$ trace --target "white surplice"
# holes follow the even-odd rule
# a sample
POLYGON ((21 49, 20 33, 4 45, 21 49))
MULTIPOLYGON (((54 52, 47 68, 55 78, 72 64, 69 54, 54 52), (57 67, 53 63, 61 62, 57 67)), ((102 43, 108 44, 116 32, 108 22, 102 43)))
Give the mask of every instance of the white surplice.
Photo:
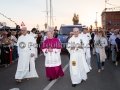
POLYGON ((38 77, 35 67, 35 64, 34 57, 31 57, 31 53, 35 54, 35 50, 34 46, 31 46, 29 45, 31 41, 31 43, 36 43, 34 39, 31 35, 27 34, 24 36, 25 35, 21 35, 18 39, 17 45, 18 47, 18 52, 19 56, 18 61, 17 69, 15 77, 15 79, 19 79, 30 78, 38 77), (23 47, 24 45, 24 49, 23 47))
POLYGON ((45 67, 56 67, 56 66, 60 66, 61 65, 61 57, 60 56, 61 49, 53 49, 53 52, 49 52, 48 49, 43 49, 42 51, 43 51, 44 55, 45 55, 45 67), (45 52, 47 52, 46 54, 45 52), (46 51, 47 50, 47 51, 46 51))
POLYGON ((89 42, 91 39, 91 37, 89 33, 85 34, 83 34, 83 32, 79 35, 80 37, 80 39, 81 37, 84 44, 84 49, 86 53, 86 57, 89 58, 91 57, 90 51, 90 47, 89 42))
POLYGON ((75 48, 75 50, 71 50, 70 48, 73 44, 70 43, 75 43, 75 45, 77 47, 76 45, 78 45, 79 44, 80 46, 80 39, 83 39, 79 37, 75 38, 77 37, 72 36, 68 42, 68 47, 67 48, 70 54, 70 66, 69 64, 70 70, 70 74, 72 82, 72 84, 77 84, 81 83, 82 80, 86 80, 87 78, 87 73, 90 71, 85 58, 85 51, 82 49, 78 49, 77 51, 77 48, 75 48), (76 64, 75 67, 72 63, 73 61, 77 63, 76 64))
MULTIPOLYGON (((35 42, 37 38, 34 38, 38 35, 36 34, 35 34, 31 32, 30 31, 30 35, 35 39, 35 42)), ((35 57, 34 55, 35 59, 38 57, 38 52, 36 46, 35 48, 35 57)))
POLYGON ((90 33, 88 33, 84 34, 83 31, 80 35, 80 37, 81 37, 84 44, 84 48, 86 57, 87 63, 90 69, 91 69, 91 57, 90 48, 89 41, 91 40, 91 36, 90 33))

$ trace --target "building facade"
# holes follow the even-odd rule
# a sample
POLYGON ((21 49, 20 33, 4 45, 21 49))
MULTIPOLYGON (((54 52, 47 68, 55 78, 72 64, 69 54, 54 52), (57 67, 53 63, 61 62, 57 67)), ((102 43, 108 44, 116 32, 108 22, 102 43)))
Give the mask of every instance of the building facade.
POLYGON ((102 21, 101 19, 102 23, 102 28, 106 29, 107 30, 112 28, 113 29, 120 29, 120 11, 104 11, 103 13, 102 11, 101 17, 102 21))

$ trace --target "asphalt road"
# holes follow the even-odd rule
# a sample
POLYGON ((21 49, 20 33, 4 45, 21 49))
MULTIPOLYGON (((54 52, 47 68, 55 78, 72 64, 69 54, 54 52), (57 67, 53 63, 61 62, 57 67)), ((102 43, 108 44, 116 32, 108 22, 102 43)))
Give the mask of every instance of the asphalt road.
POLYGON ((75 87, 72 87, 72 85, 70 77, 68 63, 69 63, 69 59, 67 54, 63 54, 61 55, 62 61, 62 66, 64 70, 65 76, 61 78, 59 78, 51 82, 46 78, 44 62, 45 59, 43 55, 39 56, 39 57, 36 61, 36 69, 39 76, 39 78, 35 78, 30 80, 30 81, 25 80, 24 79, 22 83, 16 83, 15 80, 15 74, 17 66, 17 62, 16 62, 9 67, 8 68, 0 67, 0 90, 8 90, 14 88, 19 88, 21 90, 47 90, 48 87, 48 90, 120 90, 120 65, 116 66, 113 64, 111 60, 106 60, 105 65, 105 70, 100 73, 97 72, 97 66, 96 57, 92 55, 92 68, 93 68, 91 72, 89 74, 88 72, 88 77, 87 81, 83 82, 75 87))

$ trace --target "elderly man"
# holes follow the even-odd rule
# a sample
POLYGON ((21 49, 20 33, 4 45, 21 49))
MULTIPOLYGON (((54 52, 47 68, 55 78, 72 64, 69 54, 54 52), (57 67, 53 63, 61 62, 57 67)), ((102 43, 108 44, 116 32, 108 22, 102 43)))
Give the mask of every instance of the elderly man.
POLYGON ((47 37, 48 37, 44 42, 41 48, 45 56, 45 61, 46 73, 47 79, 48 77, 50 82, 51 81, 58 78, 60 75, 60 77, 64 76, 64 74, 62 70, 61 62, 61 58, 60 55, 61 49, 62 47, 60 42, 59 39, 55 38, 53 38, 53 33, 49 31, 47 33, 47 37))
MULTIPOLYGON (((118 31, 119 30, 115 29, 113 34, 110 36, 108 41, 109 41, 108 49, 109 48, 111 47, 112 55, 112 59, 113 63, 115 63, 117 54, 116 55, 116 51, 114 49, 116 45, 116 44, 115 40, 118 36, 119 38, 118 31)), ((117 63, 116 64, 117 66, 117 63)))
POLYGON ((30 77, 31 78, 38 77, 35 67, 34 54, 35 56, 35 45, 36 43, 34 39, 31 35, 27 34, 27 29, 26 27, 22 27, 22 34, 18 39, 17 45, 18 47, 18 52, 19 56, 17 69, 16 73, 15 78, 17 82, 22 82, 21 80, 25 78, 27 78, 28 81, 30 77))
POLYGON ((86 56, 87 63, 89 67, 90 70, 92 70, 91 63, 91 59, 90 48, 90 44, 89 46, 91 38, 90 32, 89 34, 88 31, 87 27, 84 27, 83 30, 83 32, 79 35, 83 38, 84 48, 86 56))
POLYGON ((83 49, 81 41, 82 39, 83 38, 79 36, 79 29, 78 28, 74 28, 73 33, 75 34, 69 39, 68 43, 68 47, 67 48, 70 54, 70 74, 72 82, 72 86, 75 87, 77 83, 78 84, 81 83, 82 80, 86 80, 87 78, 87 73, 90 71, 87 64, 85 57, 85 53, 83 49))

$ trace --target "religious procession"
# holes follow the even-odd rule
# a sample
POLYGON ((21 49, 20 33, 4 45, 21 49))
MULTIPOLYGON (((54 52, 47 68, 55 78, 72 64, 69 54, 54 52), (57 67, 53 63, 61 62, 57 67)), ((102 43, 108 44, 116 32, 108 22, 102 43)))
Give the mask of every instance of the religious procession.
MULTIPOLYGON (((16 82, 21 83, 23 79, 25 79, 29 80, 32 78, 39 78, 35 66, 36 59, 40 53, 43 53, 45 57, 45 63, 46 77, 50 79, 48 80, 51 81, 64 76, 64 73, 62 69, 61 54, 60 56, 63 47, 61 42, 59 38, 58 37, 58 32, 54 31, 48 31, 42 36, 43 32, 38 32, 34 27, 29 33, 27 30, 27 26, 26 28, 25 26, 20 29, 22 30, 18 32, 12 31, 13 32, 7 31, 1 31, 0 34, 0 38, 1 42, 0 45, 0 49, 1 53, 0 58, 1 61, 0 64, 7 68, 12 64, 10 63, 15 63, 15 61, 18 61, 15 77, 16 82)), ((87 80, 88 78, 87 76, 92 69, 91 62, 91 54, 96 55, 96 60, 98 68, 98 73, 100 73, 104 70, 105 60, 110 58, 110 56, 112 56, 112 60, 115 65, 118 65, 118 62, 120 58, 120 51, 119 53, 120 47, 120 40, 119 29, 112 29, 106 32, 103 30, 94 30, 93 32, 89 32, 88 28, 87 27, 83 27, 81 33, 79 29, 80 28, 73 28, 73 32, 70 32, 70 36, 67 39, 67 44, 66 48, 68 52, 69 61, 70 79, 71 77, 72 86, 74 87, 82 82, 87 80)))
POLYGON ((99 0, 99 2, 96 0, 86 0, 88 1, 74 0, 0 0, 0 6, 1 10, 0 11, 0 90, 74 90, 72 89, 79 90, 120 90, 120 54, 120 11, 119 0, 99 0))

